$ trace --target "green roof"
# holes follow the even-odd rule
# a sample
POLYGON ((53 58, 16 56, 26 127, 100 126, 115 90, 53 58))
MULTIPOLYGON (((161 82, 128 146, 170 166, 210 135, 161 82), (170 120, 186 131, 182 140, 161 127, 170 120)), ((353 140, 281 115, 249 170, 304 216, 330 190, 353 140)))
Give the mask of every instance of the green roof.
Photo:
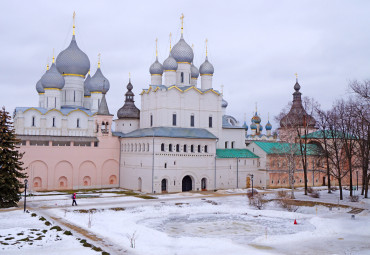
POLYGON ((323 139, 324 137, 328 139, 339 138, 339 139, 344 138, 356 139, 356 137, 347 133, 344 133, 340 131, 320 130, 313 132, 306 135, 307 136, 302 136, 302 138, 317 139, 323 139))
MULTIPOLYGON (((291 144, 287 143, 277 142, 267 142, 255 141, 254 143, 258 146, 264 151, 268 154, 284 154, 289 153, 292 148, 294 150, 296 155, 300 155, 300 144, 298 143, 291 144)), ((319 155, 321 152, 321 148, 315 144, 307 144, 307 155, 319 155)))
POLYGON ((212 133, 205 129, 199 128, 190 128, 168 127, 154 127, 152 128, 146 128, 138 129, 126 134, 119 132, 115 132, 111 133, 115 136, 118 136, 122 138, 128 138, 149 137, 159 137, 182 138, 205 139, 218 139, 212 133))
POLYGON ((218 149, 216 150, 217 158, 259 158, 259 156, 258 156, 247 149, 218 149))

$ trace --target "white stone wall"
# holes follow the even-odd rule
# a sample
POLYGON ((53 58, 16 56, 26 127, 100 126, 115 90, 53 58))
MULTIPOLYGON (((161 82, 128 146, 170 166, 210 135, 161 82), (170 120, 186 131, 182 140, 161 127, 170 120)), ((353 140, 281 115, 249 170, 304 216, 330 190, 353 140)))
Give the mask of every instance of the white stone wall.
POLYGON ((191 78, 191 85, 192 85, 196 87, 197 85, 197 78, 191 78))
POLYGON ((214 76, 210 75, 201 75, 201 87, 204 91, 205 90, 212 88, 212 77, 214 76))
POLYGON ((115 131, 117 132, 128 133, 133 131, 139 128, 140 122, 140 120, 138 119, 116 119, 115 121, 114 119, 115 127, 115 131))
POLYGON ((190 63, 188 63, 178 62, 178 68, 176 72, 176 85, 179 86, 189 86, 191 83, 191 67, 190 63), (183 81, 182 83, 181 75, 183 72, 183 81))
POLYGON ((93 112, 97 112, 99 108, 100 103, 102 98, 102 93, 100 92, 91 92, 90 103, 90 110, 93 112))
POLYGON ((164 85, 168 87, 176 84, 176 71, 169 70, 164 72, 164 76, 165 82, 164 80, 164 85))
POLYGON ((65 75, 67 76, 64 76, 65 81, 65 85, 63 89, 62 90, 62 94, 61 103, 63 107, 63 105, 78 106, 83 106, 84 92, 84 78, 79 76, 65 75))
POLYGON ((45 93, 39 93, 39 102, 38 107, 44 108, 45 106, 45 93))
POLYGON ((232 148, 232 144, 234 144, 233 148, 245 148, 245 129, 241 128, 240 129, 230 128, 223 128, 222 130, 222 134, 219 138, 218 144, 218 148, 226 148, 225 144, 227 141, 227 147, 228 149, 232 148))
POLYGON ((49 88, 45 88, 44 101, 44 105, 46 109, 60 109, 61 107, 61 95, 62 91, 59 89, 49 88))
POLYGON ((153 74, 152 76, 151 74, 151 85, 162 85, 162 75, 157 74, 153 74))

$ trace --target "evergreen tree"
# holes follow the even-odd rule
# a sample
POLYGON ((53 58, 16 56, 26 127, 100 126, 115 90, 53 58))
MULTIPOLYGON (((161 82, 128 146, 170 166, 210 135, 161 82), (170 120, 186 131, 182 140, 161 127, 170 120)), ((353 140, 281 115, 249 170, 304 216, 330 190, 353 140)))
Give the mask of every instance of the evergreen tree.
POLYGON ((15 131, 12 124, 10 114, 5 110, 4 106, 0 111, 0 208, 3 208, 17 206, 17 202, 21 199, 19 195, 21 191, 20 189, 24 188, 23 182, 22 184, 20 180, 26 178, 26 174, 21 171, 25 170, 22 168, 23 162, 21 161, 23 154, 18 151, 18 147, 17 145, 20 141, 16 138, 15 131))

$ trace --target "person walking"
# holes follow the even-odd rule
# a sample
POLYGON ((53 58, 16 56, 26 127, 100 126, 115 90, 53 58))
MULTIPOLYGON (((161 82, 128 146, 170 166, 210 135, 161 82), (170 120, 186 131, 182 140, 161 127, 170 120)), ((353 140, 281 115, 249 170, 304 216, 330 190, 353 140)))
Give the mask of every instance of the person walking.
POLYGON ((72 196, 73 202, 72 201, 72 206, 76 205, 77 207, 76 198, 76 194, 75 192, 72 196))

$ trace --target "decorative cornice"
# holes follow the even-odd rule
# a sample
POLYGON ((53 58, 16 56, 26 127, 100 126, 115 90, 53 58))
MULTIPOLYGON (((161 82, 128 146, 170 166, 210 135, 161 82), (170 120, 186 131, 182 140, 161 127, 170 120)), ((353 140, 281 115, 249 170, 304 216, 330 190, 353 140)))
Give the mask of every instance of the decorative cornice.
POLYGON ((85 78, 85 76, 84 75, 76 74, 62 74, 62 76, 75 76, 85 78))
POLYGON ((56 90, 61 91, 61 89, 57 88, 44 88, 44 90, 56 90))

